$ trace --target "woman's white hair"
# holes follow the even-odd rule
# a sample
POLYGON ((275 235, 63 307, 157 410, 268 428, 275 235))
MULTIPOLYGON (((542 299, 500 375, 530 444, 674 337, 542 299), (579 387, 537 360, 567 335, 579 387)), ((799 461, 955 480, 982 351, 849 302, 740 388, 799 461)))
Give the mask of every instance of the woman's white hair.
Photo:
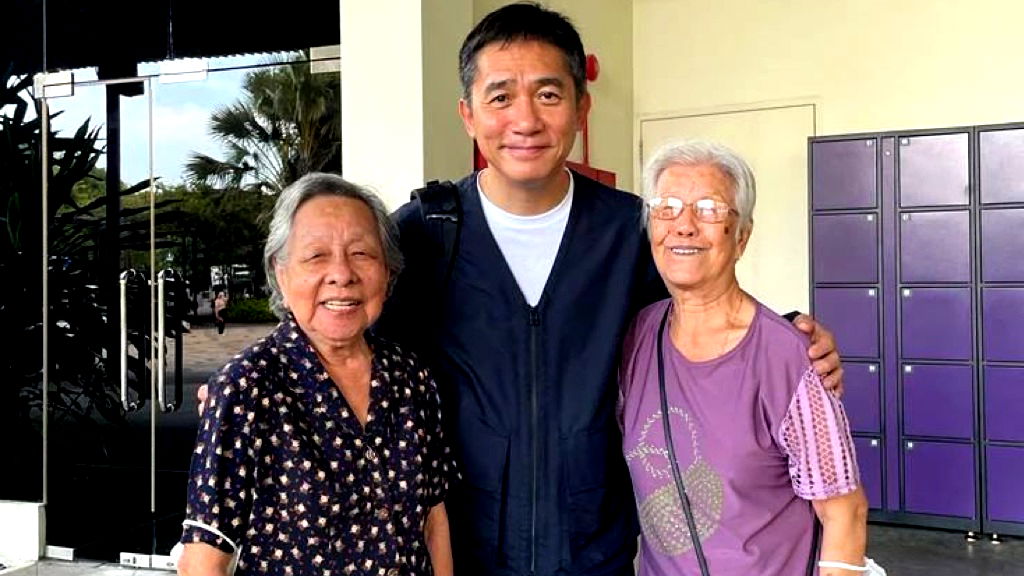
MULTIPOLYGON (((657 149, 644 168, 643 177, 643 195, 646 200, 656 195, 657 183, 663 172, 674 166, 714 166, 733 184, 733 196, 739 215, 735 238, 739 239, 753 227, 753 213, 756 201, 756 183, 753 173, 746 161, 733 150, 721 144, 702 140, 689 139, 670 142, 657 149)), ((649 222, 646 204, 643 223, 649 222)))

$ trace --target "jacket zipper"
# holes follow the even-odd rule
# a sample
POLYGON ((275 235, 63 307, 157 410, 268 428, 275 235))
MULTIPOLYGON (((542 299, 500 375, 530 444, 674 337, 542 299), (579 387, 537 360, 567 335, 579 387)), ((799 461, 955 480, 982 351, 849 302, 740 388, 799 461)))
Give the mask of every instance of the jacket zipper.
POLYGON ((539 418, 538 409, 538 348, 537 344, 540 321, 540 314, 536 307, 530 307, 529 311, 530 341, 531 375, 531 419, 532 457, 531 492, 531 535, 530 576, 536 574, 537 505, 539 454, 538 422, 539 418))

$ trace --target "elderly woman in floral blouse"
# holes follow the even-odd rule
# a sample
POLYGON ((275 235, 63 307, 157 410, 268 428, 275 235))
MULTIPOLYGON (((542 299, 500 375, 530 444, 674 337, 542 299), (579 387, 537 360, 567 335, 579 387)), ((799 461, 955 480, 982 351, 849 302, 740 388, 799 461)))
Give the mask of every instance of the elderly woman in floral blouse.
POLYGON ((211 380, 192 462, 179 572, 184 575, 237 574, 301 575, 310 574, 404 576, 453 573, 447 519, 443 501, 454 467, 442 437, 439 398, 430 373, 413 355, 365 331, 378 317, 388 291, 402 264, 392 225, 383 204, 374 195, 331 174, 309 174, 282 191, 277 201, 264 256, 272 306, 282 321, 269 335, 235 357, 211 380))

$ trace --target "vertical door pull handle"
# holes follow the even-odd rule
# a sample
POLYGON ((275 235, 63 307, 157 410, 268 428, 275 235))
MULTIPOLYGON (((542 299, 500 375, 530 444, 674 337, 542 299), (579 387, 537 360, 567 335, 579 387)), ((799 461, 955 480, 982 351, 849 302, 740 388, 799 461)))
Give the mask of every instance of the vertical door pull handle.
POLYGON ((173 406, 169 405, 166 400, 165 382, 166 378, 166 359, 165 348, 166 320, 165 315, 166 311, 165 286, 168 271, 164 269, 158 275, 157 298, 157 335, 154 343, 157 362, 156 368, 158 403, 161 411, 166 413, 173 410, 173 406))
POLYGON ((119 301, 120 355, 121 359, 120 366, 120 398, 122 405, 126 411, 135 411, 138 407, 138 403, 128 398, 128 334, 127 307, 128 281, 135 278, 138 273, 134 270, 124 270, 119 277, 120 296, 119 301))

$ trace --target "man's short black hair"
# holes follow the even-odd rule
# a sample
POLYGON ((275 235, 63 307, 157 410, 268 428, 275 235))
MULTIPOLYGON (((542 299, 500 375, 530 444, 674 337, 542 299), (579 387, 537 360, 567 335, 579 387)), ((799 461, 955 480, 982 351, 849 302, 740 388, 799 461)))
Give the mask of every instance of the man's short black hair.
POLYGON ((460 50, 459 71, 464 99, 470 100, 472 87, 477 71, 477 55, 484 48, 495 43, 505 46, 515 42, 534 41, 546 43, 560 50, 565 57, 567 66, 574 83, 577 101, 586 93, 586 57, 580 36, 568 18, 557 12, 548 9, 535 2, 520 2, 504 6, 488 14, 470 31, 460 50))

